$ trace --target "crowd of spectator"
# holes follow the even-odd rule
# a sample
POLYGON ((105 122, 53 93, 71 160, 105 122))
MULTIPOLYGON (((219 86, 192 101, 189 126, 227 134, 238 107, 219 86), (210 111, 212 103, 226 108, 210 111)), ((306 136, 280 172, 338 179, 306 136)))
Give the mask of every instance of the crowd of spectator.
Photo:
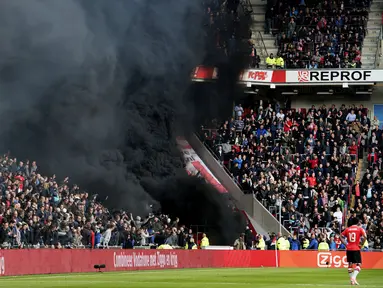
POLYGON ((111 246, 125 248, 131 248, 139 246, 160 246, 164 244, 173 247, 195 247, 193 232, 180 223, 178 218, 171 220, 168 216, 160 214, 151 214, 143 220, 140 216, 133 217, 131 213, 120 211, 109 212, 107 208, 97 201, 97 196, 92 197, 77 186, 69 184, 69 177, 60 182, 55 175, 48 177, 41 175, 36 162, 22 161, 3 155, 0 160, 0 249, 37 248, 107 248, 111 246))
POLYGON ((207 12, 207 17, 206 21, 207 25, 208 42, 213 49, 208 50, 213 52, 208 58, 213 61, 213 64, 223 59, 231 56, 240 54, 246 56, 250 55, 248 63, 249 67, 259 67, 260 59, 254 44, 251 40, 252 32, 250 28, 250 14, 242 1, 234 0, 227 1, 221 0, 209 0, 204 2, 205 11, 207 12))
POLYGON ((360 182, 358 180, 353 187, 352 194, 351 212, 353 216, 360 215, 362 222, 362 226, 368 231, 371 238, 375 240, 376 243, 382 243, 383 239, 383 174, 383 153, 383 137, 380 122, 375 116, 371 123, 371 128, 369 136, 364 135, 363 139, 364 145, 364 149, 367 154, 367 168, 360 182))
MULTIPOLYGON (((329 251, 342 251, 346 250, 345 245, 341 242, 339 230, 313 228, 308 232, 299 234, 287 235, 283 236, 280 232, 279 234, 271 233, 268 238, 269 240, 263 235, 259 234, 254 237, 251 232, 248 226, 246 232, 240 235, 240 236, 234 243, 234 249, 239 250, 291 250, 295 251, 300 250, 329 251)), ((360 249, 365 252, 372 251, 383 251, 383 248, 381 238, 377 238, 374 242, 368 242, 360 249)), ((357 221, 359 220, 359 225, 366 229, 358 218, 357 221)), ((350 222, 348 226, 353 225, 350 222)), ((351 217, 349 221, 352 222, 351 217)))
MULTIPOLYGON (((346 225, 353 188, 359 158, 362 159, 367 150, 381 145, 377 138, 369 139, 375 143, 369 145, 368 136, 373 122, 367 116, 367 110, 362 104, 358 107, 354 105, 337 107, 324 105, 307 109, 280 109, 279 103, 264 105, 244 109, 239 103, 234 109, 234 117, 223 123, 218 124, 215 130, 202 130, 205 143, 217 151, 216 155, 246 193, 253 193, 257 199, 276 216, 281 206, 282 224, 298 237, 305 237, 314 230, 315 237, 329 230, 335 233, 343 230, 346 225)), ((363 225, 370 224, 367 228, 374 228, 375 234, 370 233, 370 245, 382 240, 383 232, 379 227, 383 227, 382 194, 379 181, 374 178, 377 187, 374 193, 367 192, 369 198, 361 192, 357 198, 357 205, 351 214, 364 219, 363 225)), ((375 127, 372 135, 377 134, 375 127)), ((378 138, 383 139, 381 132, 378 138)), ((377 156, 376 163, 383 163, 379 161, 377 156)), ((378 167, 373 171, 380 171, 378 167)), ((374 183, 368 183, 371 187, 374 183)))
MULTIPOLYGON (((146 247, 172 247, 194 249, 198 246, 208 246, 209 242, 206 235, 197 234, 180 223, 178 218, 172 220, 169 216, 157 213, 148 215, 145 219, 125 211, 109 211, 95 196, 91 196, 74 184, 70 185, 69 178, 59 181, 55 175, 49 177, 41 175, 36 162, 24 161, 18 161, 5 154, 0 159, 0 249, 35 248, 98 248, 119 247, 123 248, 146 247)), ((246 55, 251 47, 248 41, 251 37, 251 31, 242 18, 250 16, 240 11, 240 0, 208 0, 202 2, 207 12, 207 35, 214 47, 214 55, 221 53, 220 57, 227 57, 245 47, 246 55)))
POLYGON ((270 5, 265 16, 265 33, 269 33, 274 30, 277 37, 276 42, 279 50, 278 55, 284 59, 285 68, 306 68, 310 69, 323 68, 361 68, 361 57, 363 42, 367 32, 366 30, 368 17, 369 0, 361 1, 346 0, 326 1, 300 1, 299 5, 294 1, 284 1, 278 0, 274 5, 270 5))

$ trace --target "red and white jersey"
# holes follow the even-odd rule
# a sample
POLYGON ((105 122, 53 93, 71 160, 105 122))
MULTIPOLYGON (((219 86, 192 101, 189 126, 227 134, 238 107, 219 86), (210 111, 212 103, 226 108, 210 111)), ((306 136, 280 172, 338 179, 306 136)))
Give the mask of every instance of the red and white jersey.
POLYGON ((360 240, 362 237, 365 238, 367 237, 364 229, 356 225, 354 225, 347 228, 347 229, 342 232, 342 236, 346 237, 347 239, 347 250, 350 251, 359 251, 360 249, 359 244, 360 246, 360 240))

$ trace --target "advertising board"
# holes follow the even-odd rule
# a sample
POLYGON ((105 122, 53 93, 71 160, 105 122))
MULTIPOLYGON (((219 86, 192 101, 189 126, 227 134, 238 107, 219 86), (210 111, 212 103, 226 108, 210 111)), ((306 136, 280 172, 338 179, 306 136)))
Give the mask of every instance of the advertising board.
MULTIPOLYGON (((279 251, 280 259, 280 267, 293 268, 344 268, 348 267, 346 256, 346 251, 317 252, 319 251, 279 251)), ((364 269, 383 269, 383 252, 362 252, 362 258, 363 262, 362 264, 364 269)))
MULTIPOLYGON (((276 86, 291 85, 341 85, 345 84, 352 85, 372 85, 375 83, 383 82, 383 69, 374 69, 370 70, 366 69, 314 69, 310 70, 306 69, 289 70, 269 69, 244 69, 239 75, 238 81, 240 84, 253 85, 272 85, 276 86)), ((218 68, 200 66, 195 69, 190 80, 200 82, 209 81, 213 81, 219 78, 219 73, 218 68)))
POLYGON ((95 272, 94 265, 106 264, 105 271, 157 270, 162 269, 193 268, 225 268, 232 267, 243 268, 272 267, 276 267, 275 252, 271 251, 244 251, 222 250, 112 250, 64 249, 60 250, 44 249, 26 250, 0 250, 0 276, 28 275, 29 274, 51 274, 74 273, 95 272))
MULTIPOLYGON (((0 250, 0 276, 8 276, 38 274, 54 274, 73 273, 96 272, 94 265, 105 264, 105 271, 159 270, 164 269, 197 268, 248 268, 271 267, 296 268, 343 268, 347 267, 345 252, 290 251, 283 251, 221 250, 125 250, 117 249, 104 250, 70 249, 55 250, 51 249, 26 249, 24 250, 0 250)), ((363 256, 363 269, 383 269, 383 252, 364 252, 363 256)))

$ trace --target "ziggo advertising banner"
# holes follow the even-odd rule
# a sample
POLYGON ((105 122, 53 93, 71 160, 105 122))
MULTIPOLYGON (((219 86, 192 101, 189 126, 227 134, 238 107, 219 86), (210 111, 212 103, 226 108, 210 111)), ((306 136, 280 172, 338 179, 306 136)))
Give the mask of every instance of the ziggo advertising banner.
MULTIPOLYGON (((37 274, 51 274, 95 272, 94 265, 101 264, 107 265, 105 271, 116 271, 170 269, 185 268, 242 268, 275 267, 278 259, 278 267, 301 268, 340 268, 347 267, 345 252, 339 252, 281 251, 276 255, 275 251, 196 250, 89 250, 82 249, 60 250, 39 249, 41 250, 0 250, 0 276, 7 276, 37 274)), ((365 252, 363 256, 363 269, 383 269, 383 253, 377 252, 365 252)))
MULTIPOLYGON (((279 251, 279 257, 280 261, 279 263, 280 267, 297 268, 347 268, 348 266, 346 255, 346 251, 338 252, 328 252, 306 251, 279 251)), ((383 252, 362 252, 362 259, 363 263, 362 265, 364 269, 383 269, 383 252)))

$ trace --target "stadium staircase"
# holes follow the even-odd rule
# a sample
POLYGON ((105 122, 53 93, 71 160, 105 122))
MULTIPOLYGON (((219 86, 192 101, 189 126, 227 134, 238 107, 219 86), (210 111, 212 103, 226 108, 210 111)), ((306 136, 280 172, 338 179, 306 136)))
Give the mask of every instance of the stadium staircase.
POLYGON ((200 140, 196 135, 190 135, 187 140, 208 168, 226 189, 239 210, 243 211, 251 227, 257 232, 268 237, 269 232, 277 232, 281 231, 284 235, 290 235, 289 231, 285 229, 273 215, 251 194, 244 194, 231 176, 226 172, 222 166, 204 144, 200 140))
MULTIPOLYGON (((367 155, 364 155, 363 159, 359 159, 357 171, 355 179, 361 181, 364 175, 364 172, 366 172, 368 162, 367 159, 367 155)), ((366 154, 368 153, 363 153, 366 154)))
MULTIPOLYGON (((361 181, 364 173, 362 172, 366 171, 367 165, 367 159, 366 155, 364 155, 364 157, 363 158, 358 160, 358 166, 357 171, 355 177, 355 179, 361 181)), ((355 195, 351 195, 351 207, 354 207, 356 199, 355 200, 355 195)), ((365 154, 367 153, 363 153, 365 154)))
POLYGON ((275 55, 277 54, 278 50, 277 46, 275 45, 276 41, 276 37, 271 34, 264 34, 265 20, 265 15, 267 7, 267 1, 263 0, 250 0, 251 5, 253 10, 252 17, 253 23, 251 28, 252 32, 252 40, 255 46, 257 53, 260 57, 261 61, 260 66, 261 68, 265 68, 265 61, 269 54, 272 53, 275 55))
POLYGON ((369 18, 367 24, 367 33, 363 43, 362 54, 361 63, 362 61, 362 68, 371 69, 375 68, 379 66, 380 58, 380 49, 381 45, 380 41, 381 37, 382 16, 383 6, 383 0, 374 0, 371 5, 369 13, 369 18))

